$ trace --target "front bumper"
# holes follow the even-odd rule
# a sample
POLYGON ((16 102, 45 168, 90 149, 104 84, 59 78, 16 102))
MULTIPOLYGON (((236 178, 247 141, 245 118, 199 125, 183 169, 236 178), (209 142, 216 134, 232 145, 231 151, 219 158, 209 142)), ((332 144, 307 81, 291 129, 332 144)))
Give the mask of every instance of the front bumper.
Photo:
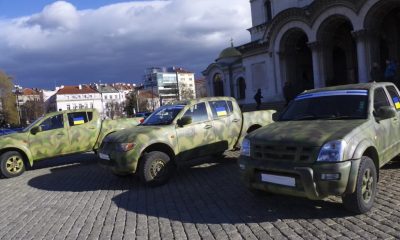
POLYGON ((108 151, 105 149, 100 148, 97 155, 99 160, 98 159, 99 164, 108 168, 117 173, 124 174, 135 173, 137 169, 138 165, 138 157, 135 157, 136 155, 135 151, 133 150, 126 152, 108 151))
POLYGON ((238 162, 241 172, 242 178, 247 187, 263 190, 274 193, 303 197, 316 200, 324 198, 330 195, 334 195, 339 196, 345 194, 353 193, 355 190, 357 175, 361 159, 355 159, 337 163, 324 163, 302 164, 286 162, 269 162, 261 160, 256 160, 249 157, 240 156, 238 162), (265 178, 266 175, 292 180, 295 184, 277 183, 273 183, 265 178), (322 179, 325 174, 333 174, 340 177, 330 180, 322 179))

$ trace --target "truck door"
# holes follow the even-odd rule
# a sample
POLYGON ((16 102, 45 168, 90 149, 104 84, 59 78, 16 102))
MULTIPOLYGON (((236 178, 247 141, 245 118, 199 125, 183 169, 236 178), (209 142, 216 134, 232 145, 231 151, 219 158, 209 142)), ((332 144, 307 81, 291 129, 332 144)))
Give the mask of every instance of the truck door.
POLYGON ((42 129, 40 131, 34 134, 30 132, 29 139, 29 143, 31 152, 33 156, 34 160, 52 157, 60 155, 67 153, 67 148, 69 144, 68 133, 66 128, 63 114, 60 114, 47 118, 37 125, 42 129))
MULTIPOLYGON (((398 130, 396 132, 395 126, 398 126, 398 117, 394 117, 396 118, 392 118, 376 121, 375 122, 375 131, 378 136, 377 137, 376 146, 378 147, 378 151, 382 154, 382 164, 387 162, 391 160, 394 156, 394 149, 396 145, 396 137, 398 130)), ((380 107, 385 106, 391 106, 386 93, 383 88, 377 88, 374 92, 374 111, 377 111, 380 107)))
POLYGON ((234 105, 231 101, 220 100, 216 101, 210 101, 209 104, 212 112, 214 129, 216 137, 216 141, 219 145, 222 151, 233 148, 238 139, 240 135, 242 124, 242 118, 240 109, 234 109, 234 105))
POLYGON ((191 106, 187 109, 183 116, 188 116, 192 117, 192 123, 184 126, 183 127, 177 126, 176 130, 177 134, 177 138, 179 149, 179 158, 187 160, 188 159, 204 156, 208 155, 213 153, 213 145, 215 141, 215 135, 213 129, 212 123, 208 114, 207 108, 205 102, 201 102, 191 106))
POLYGON ((397 112, 397 117, 393 119, 392 118, 393 128, 393 134, 395 135, 395 139, 392 140, 396 142, 394 146, 394 149, 399 149, 400 147, 400 121, 399 123, 400 115, 400 99, 398 91, 395 87, 391 85, 386 87, 387 92, 388 92, 394 106, 397 112))
POLYGON ((67 113, 70 141, 69 151, 72 153, 77 152, 82 152, 91 151, 96 142, 98 137, 99 123, 93 119, 100 120, 97 118, 93 118, 93 111, 81 111, 77 112, 67 113))

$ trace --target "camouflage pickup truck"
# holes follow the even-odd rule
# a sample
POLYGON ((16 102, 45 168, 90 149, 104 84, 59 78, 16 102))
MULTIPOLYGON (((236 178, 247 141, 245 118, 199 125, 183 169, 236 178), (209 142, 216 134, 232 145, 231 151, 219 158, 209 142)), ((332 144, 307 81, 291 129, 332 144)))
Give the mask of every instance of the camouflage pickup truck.
POLYGON ((279 117, 278 121, 251 133, 244 139, 238 163, 245 183, 251 190, 305 197, 312 199, 321 199, 330 195, 340 196, 346 208, 357 213, 363 213, 370 210, 375 199, 377 182, 380 168, 400 153, 400 127, 399 123, 400 105, 399 91, 392 83, 365 83, 324 88, 304 92, 295 98, 279 117))
POLYGON ((9 178, 18 176, 22 174, 27 166, 32 166, 34 161, 68 154, 72 154, 96 150, 105 136, 111 132, 134 126, 140 123, 141 118, 113 120, 101 120, 98 111, 86 109, 84 110, 70 110, 50 113, 38 119, 20 132, 2 136, 0 136, 0 172, 3 177, 9 178))
POLYGON ((216 97, 212 98, 204 98, 160 107, 141 124, 137 128, 112 133, 105 138, 98 152, 101 162, 109 166, 116 175, 125 175, 133 173, 138 173, 142 181, 151 185, 159 185, 166 182, 177 165, 188 160, 209 155, 222 155, 224 151, 237 147, 245 135, 260 127, 272 123, 272 114, 276 111, 270 110, 242 113, 234 98, 226 97, 216 97))

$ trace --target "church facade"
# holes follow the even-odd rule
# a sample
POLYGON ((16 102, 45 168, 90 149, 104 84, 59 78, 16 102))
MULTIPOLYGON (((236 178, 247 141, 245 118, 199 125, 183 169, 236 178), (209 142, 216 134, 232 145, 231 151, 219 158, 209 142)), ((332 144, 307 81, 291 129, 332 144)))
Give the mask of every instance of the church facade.
POLYGON ((253 97, 257 89, 261 89, 265 102, 283 101, 283 87, 286 82, 290 83, 298 92, 313 88, 372 81, 370 74, 373 63, 378 66, 384 71, 387 60, 396 61, 400 60, 400 0, 395 0, 250 0, 252 17, 252 26, 249 30, 251 37, 251 42, 236 47, 232 46, 223 50, 217 59, 206 68, 203 72, 207 82, 208 96, 233 96, 242 104, 254 103, 253 97))

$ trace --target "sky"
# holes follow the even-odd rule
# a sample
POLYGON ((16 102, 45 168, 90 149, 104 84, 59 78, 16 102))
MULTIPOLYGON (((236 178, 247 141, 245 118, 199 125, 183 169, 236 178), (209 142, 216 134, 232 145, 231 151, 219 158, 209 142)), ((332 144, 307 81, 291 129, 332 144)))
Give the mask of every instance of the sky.
POLYGON ((46 0, 0 0, 0 69, 14 78, 14 83, 26 87, 35 87, 53 90, 55 86, 97 82, 107 83, 120 82, 140 83, 147 67, 179 66, 196 73, 196 78, 200 77, 203 70, 216 59, 223 49, 230 46, 231 37, 235 46, 250 42, 250 33, 246 30, 252 26, 249 0, 150 0, 132 1, 88 0, 52 1, 46 0))

